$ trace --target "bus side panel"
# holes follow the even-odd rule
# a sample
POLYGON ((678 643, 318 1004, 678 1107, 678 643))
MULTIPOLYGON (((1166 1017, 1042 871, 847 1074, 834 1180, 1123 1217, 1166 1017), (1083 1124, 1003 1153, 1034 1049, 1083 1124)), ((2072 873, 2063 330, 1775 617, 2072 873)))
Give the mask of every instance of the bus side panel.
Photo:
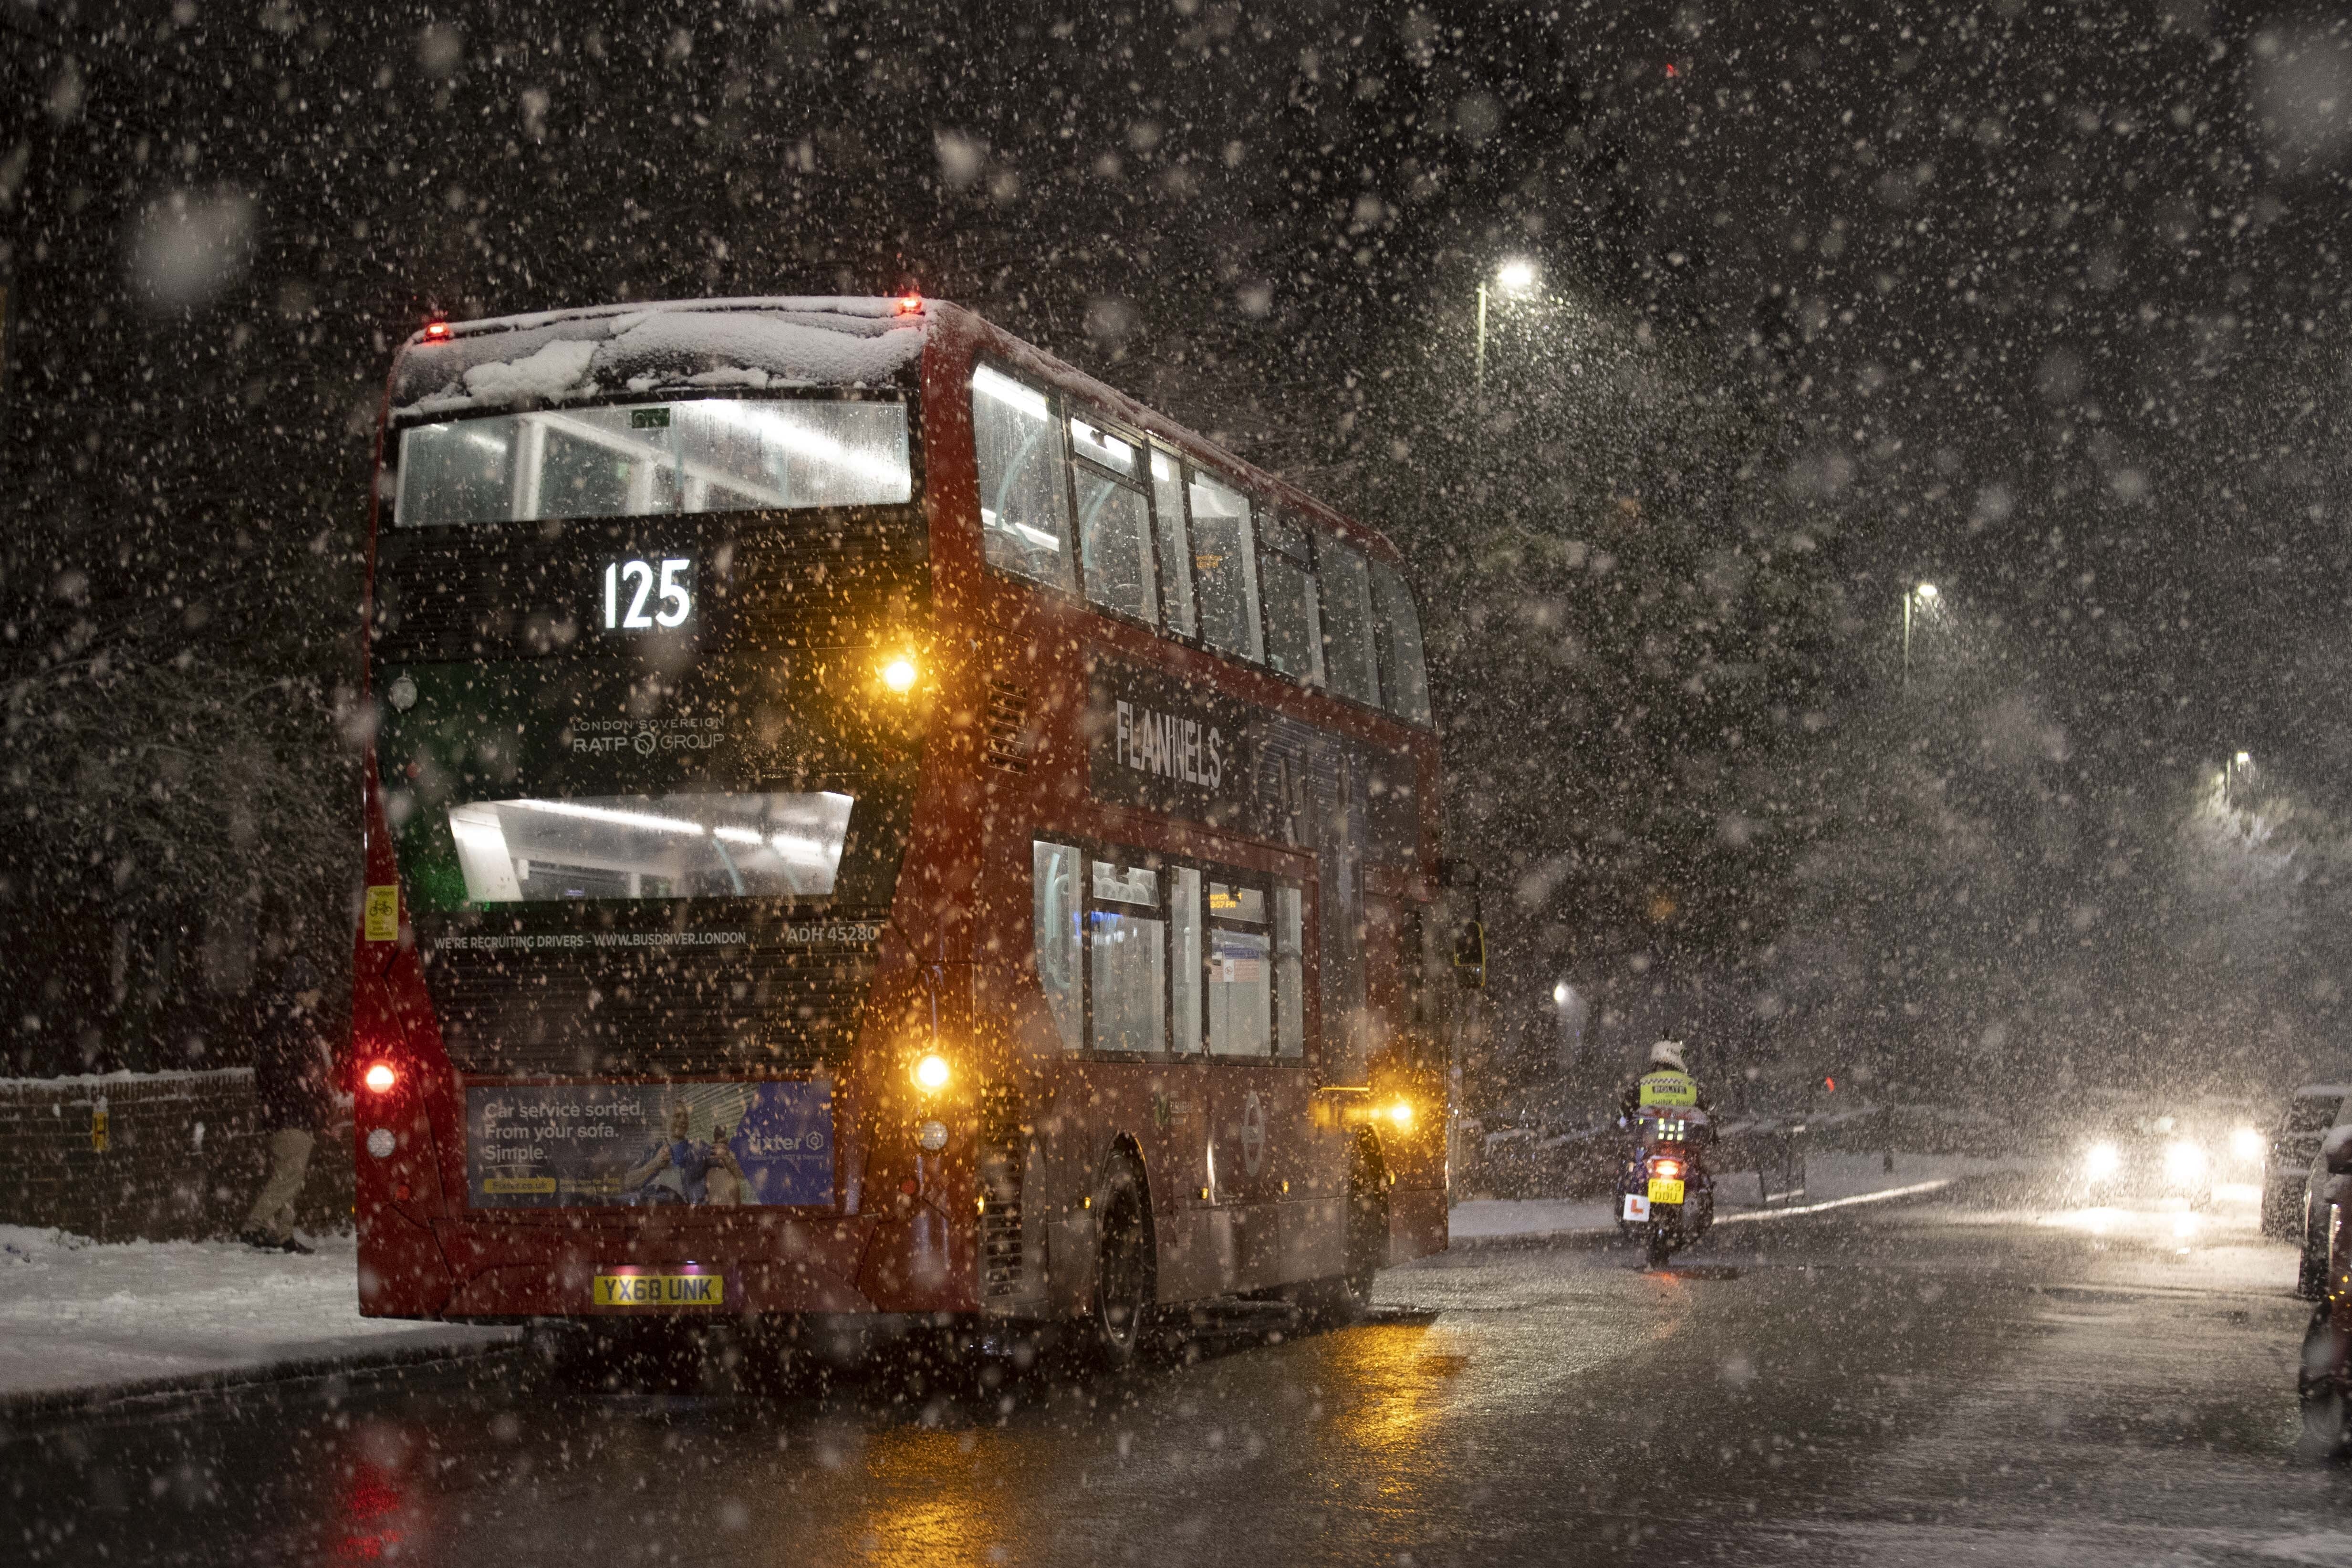
MULTIPOLYGON (((431 1220, 444 1210, 450 1173, 447 1142, 456 1127, 435 1124, 445 1095, 435 1091, 446 1075, 403 897, 394 937, 361 926, 355 935, 351 1071, 355 1079, 373 1061, 388 1061, 399 1074, 392 1093, 379 1094, 355 1082, 355 1218, 360 1250, 358 1291, 363 1315, 431 1318, 443 1312, 455 1281, 432 1231, 431 1220), (394 1152, 379 1158, 367 1148, 370 1135, 379 1130, 393 1134, 394 1152)), ((364 866, 369 887, 398 887, 399 881, 372 754, 363 775, 364 866)), ((453 1168, 462 1192, 462 1152, 453 1168)))

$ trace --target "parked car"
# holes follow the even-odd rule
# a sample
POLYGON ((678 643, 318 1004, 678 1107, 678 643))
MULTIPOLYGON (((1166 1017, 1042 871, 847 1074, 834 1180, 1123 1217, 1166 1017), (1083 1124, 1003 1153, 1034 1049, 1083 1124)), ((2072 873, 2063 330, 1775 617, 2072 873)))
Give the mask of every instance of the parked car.
POLYGON ((2346 1141, 2336 1137, 2337 1129, 2352 1124, 2352 1093, 2343 1097, 2330 1126, 2323 1131, 2321 1142, 2306 1166, 2302 1192, 2298 1292, 2306 1299, 2319 1301, 2325 1293, 2327 1277, 2330 1237, 2330 1203, 2326 1196, 2330 1175, 2326 1166, 2326 1151, 2328 1140, 2346 1141))
POLYGON ((2261 1228, 2264 1235, 2291 1239, 2301 1234, 2305 1193, 2321 1138, 2336 1118, 2352 1086, 2340 1083, 2314 1083, 2296 1088, 2284 1101, 2268 1137, 2262 1178, 2261 1228))
POLYGON ((2304 1342, 2298 1382, 2305 1448, 2317 1456, 2342 1456, 2352 1437, 2352 1227, 2338 1228, 2323 1220, 2331 1208, 2352 1203, 2352 1132, 2339 1105, 2336 1124, 2326 1131, 2315 1163, 2317 1172, 2306 1207, 2318 1208, 2333 1250, 2321 1256, 2315 1307, 2304 1342))

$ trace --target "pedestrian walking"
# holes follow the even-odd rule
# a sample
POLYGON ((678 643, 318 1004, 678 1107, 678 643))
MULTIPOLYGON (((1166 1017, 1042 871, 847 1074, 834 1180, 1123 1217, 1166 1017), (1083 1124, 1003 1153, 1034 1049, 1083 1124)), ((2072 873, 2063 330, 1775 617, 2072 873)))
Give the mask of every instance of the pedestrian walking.
POLYGON ((261 1130, 267 1134, 271 1170, 238 1238, 258 1249, 304 1254, 314 1251, 293 1234, 294 1211, 318 1134, 328 1125, 332 1111, 331 1057, 318 1017, 323 984, 311 961, 297 955, 286 966, 275 988, 264 993, 256 1007, 253 1030, 255 1080, 261 1130))

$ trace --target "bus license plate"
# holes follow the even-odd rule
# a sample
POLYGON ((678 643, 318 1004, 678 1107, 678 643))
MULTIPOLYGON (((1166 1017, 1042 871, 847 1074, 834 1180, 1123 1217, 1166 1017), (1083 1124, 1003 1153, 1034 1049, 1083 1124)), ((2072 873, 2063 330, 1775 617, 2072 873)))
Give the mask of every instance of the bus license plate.
POLYGON ((593 1304, 599 1307, 682 1308, 716 1308, 723 1303, 723 1277, 716 1274, 670 1274, 634 1271, 623 1273, 600 1273, 594 1278, 593 1304))
POLYGON ((1685 1183, 1682 1179, 1653 1177, 1648 1182, 1647 1197, 1650 1203, 1680 1205, 1685 1199, 1685 1183))

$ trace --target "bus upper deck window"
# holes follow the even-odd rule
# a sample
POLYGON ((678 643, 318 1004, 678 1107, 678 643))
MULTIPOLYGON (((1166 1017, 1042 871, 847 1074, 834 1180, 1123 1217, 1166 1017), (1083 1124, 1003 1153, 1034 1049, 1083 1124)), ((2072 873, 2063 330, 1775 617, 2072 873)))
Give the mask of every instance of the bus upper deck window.
POLYGON ((1188 637, 1197 634, 1189 531, 1179 462, 1170 455, 1155 449, 1150 455, 1163 623, 1168 630, 1188 637))
POLYGON ((1248 498, 1210 475, 1194 472, 1189 488, 1192 550, 1196 574, 1202 638, 1214 646, 1255 661, 1264 658, 1252 518, 1248 498))
POLYGON ((1066 486, 1060 429, 1045 394, 984 366, 973 371, 972 423, 985 556, 991 564, 1066 589, 1076 586, 1069 542, 1068 493, 1066 486))
POLYGON ((1412 594, 1398 571, 1386 562, 1373 561, 1372 573, 1378 612, 1376 624, 1381 691, 1386 706, 1401 716, 1423 725, 1432 722, 1421 632, 1412 594))
POLYGON ((1321 684, 1324 674, 1319 632, 1317 586, 1306 529, 1278 512, 1267 512, 1261 517, 1260 551, 1261 592, 1266 618, 1265 661, 1275 668, 1309 684, 1321 684))
POLYGON ((1327 534, 1317 540, 1324 659, 1331 690, 1367 705, 1380 702, 1371 590, 1368 564, 1360 553, 1327 534))
POLYGON ((1087 596, 1095 602, 1147 623, 1157 622, 1157 603, 1147 496, 1139 482, 1140 452, 1134 446, 1076 417, 1069 422, 1081 561, 1087 596))

